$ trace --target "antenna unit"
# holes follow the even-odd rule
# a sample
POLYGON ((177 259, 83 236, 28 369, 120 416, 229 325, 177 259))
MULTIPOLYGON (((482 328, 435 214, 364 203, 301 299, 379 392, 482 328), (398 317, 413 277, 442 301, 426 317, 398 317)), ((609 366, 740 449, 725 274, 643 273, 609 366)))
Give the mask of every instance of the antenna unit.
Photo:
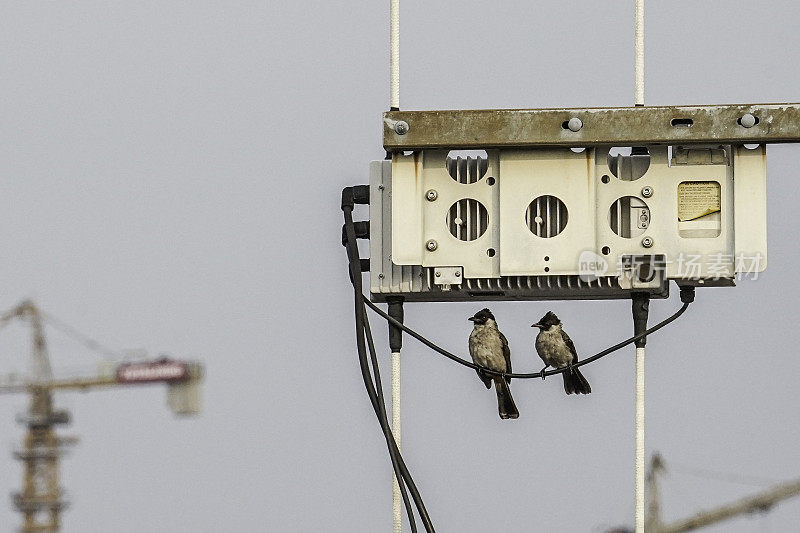
POLYGON ((800 142, 800 104, 761 105, 452 111, 391 111, 384 114, 384 145, 392 160, 372 162, 370 185, 370 288, 373 300, 382 302, 390 295, 414 301, 590 299, 629 298, 632 291, 649 293, 652 298, 666 298, 670 279, 681 285, 734 286, 738 276, 763 272, 767 263, 766 218, 766 143, 800 142))

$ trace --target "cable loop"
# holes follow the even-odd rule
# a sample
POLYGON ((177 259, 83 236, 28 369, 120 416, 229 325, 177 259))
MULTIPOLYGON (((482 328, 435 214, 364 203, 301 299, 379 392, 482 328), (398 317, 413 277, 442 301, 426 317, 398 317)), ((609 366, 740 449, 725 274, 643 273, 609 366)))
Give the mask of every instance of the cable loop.
MULTIPOLYGON (((362 295, 364 302, 367 306, 394 326, 399 328, 420 342, 447 358, 464 366, 490 374, 517 379, 533 379, 542 377, 542 372, 528 373, 507 373, 494 370, 476 364, 458 356, 442 348, 415 331, 394 319, 362 295)), ((689 302, 684 302, 682 306, 678 311, 668 318, 640 334, 629 338, 577 363, 573 364, 573 368, 582 366, 593 362, 659 330, 675 320, 683 314, 689 306, 689 302)), ((554 375, 569 371, 569 366, 544 372, 544 376, 554 375)))

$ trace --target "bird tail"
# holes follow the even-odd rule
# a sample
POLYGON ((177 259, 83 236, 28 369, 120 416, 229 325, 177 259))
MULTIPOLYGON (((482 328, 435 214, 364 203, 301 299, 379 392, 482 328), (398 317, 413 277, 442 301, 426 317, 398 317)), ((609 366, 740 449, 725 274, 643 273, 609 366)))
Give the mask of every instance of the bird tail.
POLYGON ((501 419, 515 419, 519 417, 519 412, 512 397, 509 385, 506 380, 501 377, 495 380, 495 387, 497 395, 499 415, 501 419))
POLYGON ((567 369, 562 373, 564 381, 564 386, 566 394, 587 394, 591 393, 591 386, 584 376, 583 376, 578 368, 571 369, 567 369))

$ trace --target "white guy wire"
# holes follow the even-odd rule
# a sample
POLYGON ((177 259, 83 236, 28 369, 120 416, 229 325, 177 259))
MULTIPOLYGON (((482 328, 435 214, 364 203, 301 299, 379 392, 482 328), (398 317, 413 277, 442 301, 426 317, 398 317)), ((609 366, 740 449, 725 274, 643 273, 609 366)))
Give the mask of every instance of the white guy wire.
MULTIPOLYGON (((635 418, 635 533, 644 533, 645 519, 645 347, 637 347, 636 352, 635 418)), ((635 90, 635 106, 644 106, 644 0, 635 0, 635 37, 634 52, 635 90)))
POLYGON ((635 106, 644 106, 644 11, 644 0, 635 0, 635 43, 634 47, 635 57, 635 63, 634 67, 635 73, 635 106))
MULTIPOLYGON (((390 108, 399 110, 400 104, 399 65, 400 61, 399 52, 400 30, 400 0, 390 0, 390 108)), ((401 411, 400 352, 392 352, 392 432, 399 450, 401 450, 401 411)), ((402 533, 402 498, 397 478, 393 474, 393 533, 402 533)))
MULTIPOLYGON (((401 450, 401 356, 400 351, 392 353, 392 365, 391 369, 392 391, 392 432, 399 451, 401 450)), ((397 478, 393 474, 393 533, 402 533, 402 518, 403 502, 397 478)))
POLYGON ((645 347, 636 347, 636 356, 635 425, 635 519, 635 533, 644 533, 645 519, 645 445, 645 347))
POLYGON ((390 0, 390 108, 399 109, 400 105, 399 66, 400 61, 399 52, 400 30, 400 4, 399 0, 390 0))

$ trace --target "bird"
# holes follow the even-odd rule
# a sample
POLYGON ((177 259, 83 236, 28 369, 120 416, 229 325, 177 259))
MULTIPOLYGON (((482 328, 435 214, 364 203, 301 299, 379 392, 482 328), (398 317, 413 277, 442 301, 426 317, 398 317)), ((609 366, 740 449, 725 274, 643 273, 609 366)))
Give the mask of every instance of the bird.
POLYGON ((545 376, 544 372, 550 366, 557 368, 569 368, 562 374, 564 381, 564 386, 566 394, 591 394, 590 384, 577 368, 572 366, 579 361, 574 343, 563 329, 561 321, 552 311, 548 311, 540 321, 531 325, 540 329, 536 338, 535 347, 538 354, 545 364, 541 371, 542 380, 545 376))
MULTIPOLYGON (((499 330, 494 316, 489 309, 484 308, 468 319, 473 322, 473 329, 469 337, 469 351, 474 363, 492 370, 507 373, 512 373, 509 344, 506 338, 499 330)), ((501 419, 515 419, 519 417, 519 412, 514 402, 510 389, 510 378, 488 373, 481 369, 477 369, 477 374, 488 390, 494 381, 497 397, 499 415, 501 419)))

